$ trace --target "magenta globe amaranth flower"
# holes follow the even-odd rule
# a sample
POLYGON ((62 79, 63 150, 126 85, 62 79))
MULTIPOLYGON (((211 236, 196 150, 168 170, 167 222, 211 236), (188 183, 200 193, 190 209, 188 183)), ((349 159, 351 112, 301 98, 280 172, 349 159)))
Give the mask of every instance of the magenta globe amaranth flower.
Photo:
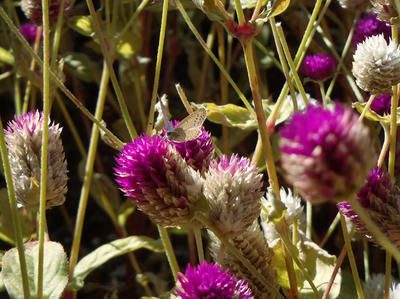
MULTIPOLYGON (((384 172, 381 168, 374 168, 367 178, 365 183, 361 190, 357 194, 356 200, 357 199, 365 210, 370 218, 388 238, 388 239, 400 249, 400 201, 400 190, 398 186, 392 182, 388 174, 384 172)), ((364 234, 368 237, 372 236, 358 215, 353 209, 349 202, 344 201, 338 204, 339 210, 356 225, 358 231, 364 234)))
POLYGON ((336 103, 332 110, 324 109, 320 106, 313 106, 309 105, 305 113, 295 113, 290 121, 280 131, 281 137, 279 146, 281 151, 280 159, 286 180, 306 199, 316 203, 339 198, 356 191, 361 187, 365 179, 376 163, 376 153, 367 127, 358 120, 358 116, 352 109, 336 103))
MULTIPOLYGON (((42 135, 43 133, 43 114, 36 111, 32 111, 15 117, 13 121, 9 122, 7 127, 4 131, 10 165, 17 201, 25 207, 33 210, 38 209, 39 203, 41 168, 42 135)), ((47 153, 48 163, 47 167, 46 208, 63 204, 65 200, 65 195, 67 191, 67 164, 60 135, 62 130, 58 124, 50 123, 48 130, 48 146, 47 153)))
MULTIPOLYGON (((195 139, 183 142, 169 142, 174 146, 178 152, 193 169, 203 172, 207 170, 210 162, 214 155, 214 152, 210 133, 201 128, 201 134, 195 139)), ((173 127, 176 127, 179 123, 177 120, 172 122, 173 127)), ((162 133, 162 137, 166 135, 166 130, 164 129, 162 133)))
POLYGON ((372 110, 378 114, 382 116, 389 114, 390 114, 391 110, 391 95, 386 94, 382 94, 381 96, 375 98, 372 102, 370 108, 372 110))
POLYGON ((356 49, 358 44, 364 41, 366 38, 374 35, 383 34, 388 43, 391 36, 391 25, 386 22, 378 20, 376 14, 369 14, 360 19, 357 23, 354 30, 354 35, 352 40, 354 48, 356 49))
MULTIPOLYGON (((22 25, 21 25, 19 29, 20 32, 28 42, 32 46, 35 42, 38 26, 35 24, 31 23, 27 23, 22 25)), ((41 31, 41 39, 43 35, 43 31, 41 31)))
POLYGON ((306 76, 316 81, 320 81, 325 79, 331 76, 336 68, 338 62, 330 55, 322 54, 318 54, 307 56, 304 59, 300 69, 306 76))
POLYGON ((116 175, 116 180, 120 186, 122 191, 136 203, 139 209, 145 213, 156 223, 165 226, 177 226, 187 223, 190 219, 192 205, 200 198, 202 190, 203 181, 199 173, 189 166, 172 145, 164 138, 160 136, 156 136, 150 137, 145 134, 123 147, 116 159, 117 166, 114 168, 116 175))
POLYGON ((211 264, 205 261, 195 267, 188 265, 184 274, 178 272, 178 280, 175 292, 175 298, 186 299, 254 299, 252 292, 244 280, 239 280, 233 275, 229 273, 229 270, 222 270, 218 264, 211 264))

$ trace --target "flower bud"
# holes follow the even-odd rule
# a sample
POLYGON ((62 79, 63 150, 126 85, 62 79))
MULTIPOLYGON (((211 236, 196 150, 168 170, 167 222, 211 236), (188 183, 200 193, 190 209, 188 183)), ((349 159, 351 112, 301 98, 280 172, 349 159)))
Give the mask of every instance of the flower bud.
MULTIPOLYGON (((4 130, 6 144, 8 149, 8 153, 17 202, 27 208, 34 209, 38 209, 39 203, 41 169, 41 158, 43 123, 43 114, 36 111, 32 111, 14 118, 14 120, 8 123, 8 127, 4 130)), ((62 129, 58 124, 50 123, 48 131, 48 153, 46 201, 47 208, 60 205, 64 203, 67 190, 67 164, 60 136, 62 129)))
POLYGON ((320 81, 324 80, 332 75, 337 65, 337 61, 330 55, 322 54, 323 53, 319 54, 311 55, 305 57, 301 66, 301 71, 308 77, 316 81, 320 81))

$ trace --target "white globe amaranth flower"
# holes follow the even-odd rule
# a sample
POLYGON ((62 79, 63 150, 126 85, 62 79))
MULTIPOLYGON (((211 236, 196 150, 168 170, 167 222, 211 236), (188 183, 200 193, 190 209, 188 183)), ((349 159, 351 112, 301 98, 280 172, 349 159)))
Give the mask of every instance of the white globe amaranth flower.
POLYGON ((390 23, 392 18, 394 18, 398 16, 398 15, 395 4, 393 0, 373 0, 369 1, 371 2, 373 9, 372 9, 375 14, 377 14, 377 18, 382 21, 388 22, 390 23))
POLYGON ((392 94, 392 86, 398 84, 400 81, 400 50, 398 44, 391 39, 388 45, 383 35, 383 34, 367 38, 364 42, 359 44, 353 58, 353 75, 355 76, 357 85, 363 90, 375 95, 379 95, 383 93, 392 94))
POLYGON ((400 283, 393 283, 389 293, 389 299, 396 299, 400 298, 400 283))

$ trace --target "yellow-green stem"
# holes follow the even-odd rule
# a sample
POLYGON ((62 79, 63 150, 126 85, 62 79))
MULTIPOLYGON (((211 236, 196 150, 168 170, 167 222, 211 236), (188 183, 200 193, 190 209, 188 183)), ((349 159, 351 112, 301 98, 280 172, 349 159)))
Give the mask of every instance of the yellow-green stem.
POLYGON ((323 104, 324 107, 326 108, 328 104, 329 103, 325 93, 324 82, 322 81, 318 81, 318 82, 320 89, 321 96, 323 104))
POLYGON ((247 100, 244 95, 228 73, 225 68, 218 59, 208 47, 204 40, 202 38, 200 34, 191 21, 180 1, 181 0, 176 0, 175 3, 182 16, 192 32, 203 48, 208 54, 223 74, 231 85, 240 98, 247 109, 252 115, 256 120, 256 114, 250 103, 247 100))
POLYGON ((201 227, 197 225, 196 224, 193 228, 194 235, 195 237, 197 250, 199 262, 200 264, 203 260, 204 262, 204 254, 203 243, 201 233, 201 227))
MULTIPOLYGON (((113 59, 110 55, 103 32, 101 28, 99 19, 94 7, 92 0, 86 0, 87 5, 91 16, 94 30, 95 34, 99 41, 102 53, 106 63, 114 90, 118 101, 125 124, 132 139, 136 138, 138 135, 132 120, 129 113, 123 94, 118 82, 113 66, 113 59)), ((115 46, 114 44, 110 46, 115 46)))
POLYGON ((266 124, 265 114, 263 109, 261 96, 260 94, 257 75, 253 53, 252 39, 242 40, 241 44, 243 48, 246 64, 250 87, 252 92, 253 99, 256 110, 258 125, 262 143, 263 152, 265 160, 270 184, 274 192, 279 199, 280 197, 279 186, 279 182, 277 176, 269 135, 266 124))
POLYGON ((311 241, 312 237, 312 205, 310 201, 306 201, 306 237, 310 239, 311 241))
MULTIPOLYGON (((78 212, 75 225, 74 236, 70 256, 69 273, 70 277, 73 277, 73 272, 78 259, 81 239, 85 216, 86 209, 89 196, 92 179, 99 136, 99 127, 95 124, 93 124, 86 163, 82 188, 79 203, 78 212)), ((105 103, 107 88, 110 76, 109 69, 104 61, 96 107, 95 114, 96 119, 101 120, 105 103)))
POLYGON ((358 297, 358 299, 362 299, 365 297, 364 296, 361 283, 359 276, 357 267, 352 249, 351 243, 351 239, 347 230, 346 223, 344 216, 341 215, 340 219, 343 232, 343 235, 348 254, 348 256, 352 273, 358 297))
POLYGON ((8 157, 8 153, 5 142, 4 133, 1 117, 0 114, 0 149, 3 166, 7 187, 9 203, 11 214, 12 225, 13 227, 18 254, 22 279, 22 283, 24 296, 25 299, 30 299, 29 284, 25 255, 22 233, 21 225, 18 213, 14 187, 12 179, 11 171, 8 157))
POLYGON ((159 40, 157 55, 156 64, 152 94, 149 114, 148 116, 147 129, 146 131, 148 135, 151 135, 154 123, 154 111, 156 102, 160 76, 162 59, 165 39, 166 28, 167 22, 168 8, 168 4, 169 0, 163 0, 163 5, 161 23, 160 29, 159 40))
POLYGON ((370 106, 372 103, 375 97, 375 95, 370 95, 369 99, 362 112, 359 118, 360 123, 363 119, 368 110, 369 110, 370 106))
POLYGON ((386 252, 385 259, 385 276, 384 295, 384 299, 388 299, 389 297, 391 280, 392 258, 391 254, 388 252, 386 252))
POLYGON ((365 280, 367 283, 370 279, 370 272, 369 261, 369 257, 368 240, 365 238, 362 239, 363 245, 363 256, 364 264, 365 280))
POLYGON ((21 111, 21 101, 20 84, 20 78, 18 74, 16 74, 14 82, 14 95, 15 111, 16 115, 20 115, 21 111))
POLYGON ((38 268, 37 277, 37 298, 39 299, 43 298, 43 272, 44 250, 46 219, 46 202, 47 180, 47 163, 48 141, 48 134, 50 111, 50 31, 49 8, 49 1, 45 0, 42 0, 42 11, 43 33, 43 129, 42 136, 41 159, 40 195, 39 200, 39 213, 40 217, 39 228, 38 268))
POLYGON ((160 237, 163 243, 163 244, 167 258, 168 261, 175 281, 177 280, 177 273, 180 272, 179 266, 176 257, 171 243, 170 238, 166 229, 159 225, 157 225, 157 227, 159 231, 160 237))
POLYGON ((238 25, 240 26, 244 24, 246 22, 240 0, 235 0, 235 6, 236 14, 238 18, 238 25))
POLYGON ((384 142, 382 146, 381 151, 378 158, 377 167, 382 167, 383 164, 387 154, 390 144, 390 129, 388 124, 382 123, 382 124, 384 131, 384 142))
POLYGON ((340 220, 340 213, 339 211, 336 215, 323 239, 319 245, 322 249, 333 232, 336 228, 340 220))

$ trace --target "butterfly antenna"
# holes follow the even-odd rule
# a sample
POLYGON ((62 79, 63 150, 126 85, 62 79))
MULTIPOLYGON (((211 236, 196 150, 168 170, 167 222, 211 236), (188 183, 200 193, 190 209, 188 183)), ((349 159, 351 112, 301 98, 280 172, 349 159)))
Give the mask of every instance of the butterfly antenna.
POLYGON ((164 121, 167 131, 168 132, 169 132, 173 131, 173 127, 171 123, 168 119, 166 107, 164 106, 163 101, 163 100, 167 101, 166 96, 167 98, 166 94, 162 94, 164 95, 159 99, 162 112, 164 121))

